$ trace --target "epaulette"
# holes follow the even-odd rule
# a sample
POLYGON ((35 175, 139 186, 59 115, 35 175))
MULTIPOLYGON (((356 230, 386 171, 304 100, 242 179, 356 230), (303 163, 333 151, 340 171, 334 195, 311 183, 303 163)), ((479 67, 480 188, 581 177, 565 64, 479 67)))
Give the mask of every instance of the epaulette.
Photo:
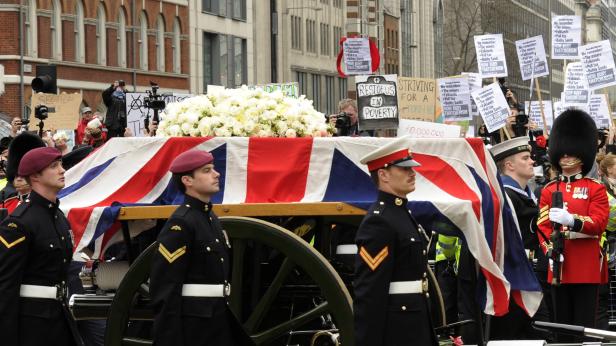
POLYGON ((176 209, 173 215, 174 216, 185 216, 189 210, 190 208, 183 204, 176 209))
POLYGON ((584 179, 587 179, 599 184, 603 185, 603 182, 601 180, 594 178, 588 177, 584 177, 584 179))
POLYGON ((11 216, 16 217, 21 217, 24 212, 30 207, 30 203, 20 203, 16 208, 11 214, 11 216))

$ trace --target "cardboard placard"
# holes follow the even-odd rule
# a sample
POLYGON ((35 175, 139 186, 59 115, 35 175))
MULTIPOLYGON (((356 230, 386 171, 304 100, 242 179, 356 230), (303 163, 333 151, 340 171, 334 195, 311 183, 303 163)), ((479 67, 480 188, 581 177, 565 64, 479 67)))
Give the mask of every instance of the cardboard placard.
POLYGON ((450 125, 431 122, 404 119, 400 119, 397 135, 399 137, 410 135, 413 138, 460 138, 461 127, 457 125, 450 125))
POLYGON ((406 77, 398 77, 398 99, 399 115, 401 119, 405 119, 427 121, 434 121, 436 109, 436 79, 429 79, 406 77))
MULTIPOLYGON (((144 104, 144 98, 147 97, 147 93, 130 93, 126 93, 126 103, 127 127, 131 129, 135 137, 140 137, 145 136, 145 120, 149 117, 150 123, 153 119, 154 111, 145 107, 144 104)), ((163 95, 163 98, 167 104, 173 102, 179 102, 194 95, 188 94, 175 94, 171 95, 163 95)))
POLYGON ((536 36, 521 40, 515 41, 516 49, 522 77, 523 80, 528 80, 532 78, 540 77, 549 75, 549 72, 547 60, 543 43, 542 35, 536 36))
POLYGON ((397 75, 383 75, 381 76, 359 76, 355 77, 356 83, 359 128, 362 130, 385 129, 398 128, 397 79, 397 75))
POLYGON ((584 104, 588 103, 589 92, 586 78, 583 66, 581 62, 575 62, 567 65, 564 89, 562 100, 566 103, 576 104, 584 104))
MULTIPOLYGON (((529 119, 537 124, 538 128, 544 129, 543 122, 541 115, 541 110, 539 101, 532 101, 530 104, 529 101, 525 101, 525 113, 528 115, 529 119)), ((551 129, 553 124, 552 117, 553 112, 552 109, 552 101, 542 101, 543 105, 544 114, 547 122, 548 129, 551 129)))
POLYGON ((440 100, 442 107, 442 113, 445 121, 456 121, 471 120, 472 118, 470 104, 470 95, 468 77, 462 76, 463 77, 443 78, 437 80, 440 94, 440 100))
POLYGON ((82 101, 82 94, 49 94, 37 93, 32 95, 31 102, 31 110, 30 121, 27 128, 31 131, 38 130, 39 120, 35 118, 35 108, 39 105, 44 105, 48 107, 48 118, 44 120, 45 130, 64 129, 76 129, 80 116, 80 108, 82 101))
POLYGON ((504 48, 502 34, 490 34, 484 35, 474 36, 475 47, 479 72, 482 78, 499 77, 506 77, 508 73, 504 48))
POLYGON ((616 67, 614 63, 611 46, 609 39, 585 45, 581 47, 581 58, 589 89, 594 90, 614 85, 616 85, 616 67))
POLYGON ((594 94, 590 96, 588 106, 588 114, 592 117, 596 124, 597 128, 606 128, 606 129, 610 127, 610 119, 608 103, 606 95, 602 94, 594 94))
POLYGON ((343 55, 345 66, 345 73, 348 75, 361 75, 370 74, 372 71, 372 61, 370 53, 370 48, 368 38, 347 38, 343 43, 343 55))
POLYGON ((502 128, 506 125, 506 120, 510 113, 508 104, 502 92, 498 83, 493 83, 483 88, 472 92, 471 94, 477 105, 481 116, 487 128, 488 132, 493 132, 502 128))
POLYGON ((580 58, 580 54, 579 50, 581 45, 581 20, 580 16, 566 15, 564 16, 552 16, 552 42, 551 53, 552 59, 561 59, 576 60, 580 58))

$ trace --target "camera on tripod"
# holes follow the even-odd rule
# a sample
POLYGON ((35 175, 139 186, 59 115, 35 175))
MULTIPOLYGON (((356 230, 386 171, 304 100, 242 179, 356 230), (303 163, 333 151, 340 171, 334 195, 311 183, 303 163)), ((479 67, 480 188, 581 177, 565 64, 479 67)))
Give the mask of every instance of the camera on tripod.
POLYGON ((45 105, 37 105, 35 108, 34 117, 42 121, 46 120, 49 116, 49 112, 55 112, 54 108, 50 108, 45 105))
POLYGON ((164 99, 163 100, 164 95, 158 94, 159 86, 151 83, 151 90, 146 91, 147 95, 144 99, 144 106, 147 108, 152 109, 157 111, 161 111, 165 109, 166 103, 164 99))

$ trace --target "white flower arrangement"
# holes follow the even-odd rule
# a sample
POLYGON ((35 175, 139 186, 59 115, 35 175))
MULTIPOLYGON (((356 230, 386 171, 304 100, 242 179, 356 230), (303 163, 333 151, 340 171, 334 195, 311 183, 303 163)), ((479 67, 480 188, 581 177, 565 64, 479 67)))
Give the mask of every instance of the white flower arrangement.
POLYGON ((161 116, 161 120, 158 126, 157 137, 171 137, 188 136, 199 137, 213 136, 228 137, 233 136, 256 137, 319 137, 330 136, 336 131, 333 127, 325 122, 324 114, 315 110, 311 101, 302 96, 298 98, 285 97, 280 90, 269 93, 260 88, 250 89, 244 86, 238 89, 224 89, 216 90, 207 95, 201 95, 185 99, 180 102, 168 104, 161 116))

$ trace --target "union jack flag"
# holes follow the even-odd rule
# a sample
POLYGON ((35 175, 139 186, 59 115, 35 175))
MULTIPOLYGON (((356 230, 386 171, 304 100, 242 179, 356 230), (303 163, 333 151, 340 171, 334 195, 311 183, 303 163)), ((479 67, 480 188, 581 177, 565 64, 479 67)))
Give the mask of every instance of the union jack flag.
MULTIPOLYGON (((121 206, 137 204, 180 204, 183 195, 170 182, 169 165, 178 154, 193 148, 210 151, 214 155, 216 168, 220 173, 221 190, 213 199, 213 203, 329 202, 340 201, 365 209, 375 200, 377 192, 368 174, 367 167, 359 163, 361 157, 393 139, 389 138, 268 138, 115 138, 66 173, 66 187, 60 192, 61 206, 70 221, 75 239, 75 260, 80 260, 79 252, 89 246, 95 248, 96 257, 119 236, 117 218, 121 206)), ((416 190, 409 195, 410 208, 424 228, 452 235, 463 236, 478 264, 484 281, 480 282, 481 305, 486 314, 499 316, 507 313, 510 294, 531 317, 537 309, 542 298, 540 286, 526 257, 519 229, 493 161, 480 139, 410 139, 413 156, 422 166, 416 168, 416 190)))

